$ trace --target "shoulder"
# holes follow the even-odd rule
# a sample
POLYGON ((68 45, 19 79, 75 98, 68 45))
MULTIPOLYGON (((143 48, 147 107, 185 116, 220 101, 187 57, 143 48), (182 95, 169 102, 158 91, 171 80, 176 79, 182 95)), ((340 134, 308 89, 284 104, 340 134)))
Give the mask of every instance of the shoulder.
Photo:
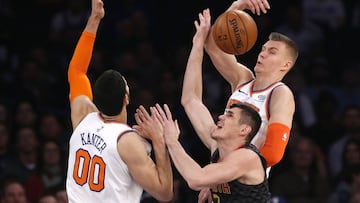
POLYGON ((293 98, 294 96, 293 92, 290 88, 290 87, 285 84, 281 82, 274 86, 274 87, 272 91, 272 94, 278 96, 285 96, 293 98))
POLYGON ((294 105, 295 102, 294 95, 291 89, 286 85, 282 83, 274 87, 271 93, 271 103, 278 103, 284 105, 282 104, 294 105))

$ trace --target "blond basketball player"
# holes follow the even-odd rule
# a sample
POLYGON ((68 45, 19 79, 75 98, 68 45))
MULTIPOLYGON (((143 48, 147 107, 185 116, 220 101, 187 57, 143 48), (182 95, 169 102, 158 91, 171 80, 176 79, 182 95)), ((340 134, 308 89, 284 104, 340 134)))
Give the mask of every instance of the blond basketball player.
MULTIPOLYGON (((266 160, 269 167, 278 163, 282 158, 289 139, 295 108, 295 103, 292 91, 281 81, 284 77, 294 65, 298 56, 298 49, 294 41, 282 34, 274 32, 270 34, 269 39, 262 47, 253 70, 255 74, 246 66, 237 62, 235 55, 226 54, 217 47, 212 37, 207 38, 205 48, 212 61, 216 68, 226 80, 230 83, 233 93, 228 100, 227 107, 229 107, 232 103, 240 101, 252 104, 258 108, 263 121, 261 128, 253 140, 252 143, 259 148, 266 160)), ((237 9, 242 10, 249 9, 260 16, 261 12, 266 13, 270 7, 267 0, 236 0, 227 10, 233 10, 237 9)), ((209 35, 211 36, 211 29, 209 35)))
MULTIPOLYGON (((95 39, 100 22, 105 14, 102 0, 92 0, 92 10, 86 26, 78 42, 69 66, 68 75, 70 90, 71 119, 74 130, 70 140, 66 190, 70 203, 97 203, 104 202, 109 203, 113 202, 130 203, 140 202, 141 197, 144 190, 155 198, 162 201, 169 201, 173 195, 173 180, 170 159, 164 143, 163 132, 160 122, 156 123, 155 119, 143 120, 138 124, 143 136, 151 140, 153 145, 156 163, 149 157, 150 148, 136 131, 127 125, 127 114, 126 107, 129 102, 129 88, 125 79, 119 72, 112 70, 106 70, 96 81, 93 90, 86 74, 90 62, 95 39)), ((146 119, 154 116, 147 115, 146 119)))

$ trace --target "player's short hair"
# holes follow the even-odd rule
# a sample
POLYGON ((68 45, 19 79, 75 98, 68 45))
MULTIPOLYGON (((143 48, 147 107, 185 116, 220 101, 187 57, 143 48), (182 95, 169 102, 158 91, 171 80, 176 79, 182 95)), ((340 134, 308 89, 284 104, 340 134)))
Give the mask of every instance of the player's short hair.
POLYGON ((236 107, 241 109, 241 118, 239 121, 240 124, 246 124, 250 126, 252 130, 251 131, 247 137, 247 142, 245 143, 249 144, 250 142, 257 133, 260 128, 262 121, 262 120, 257 110, 256 110, 252 107, 244 103, 238 102, 240 103, 235 103, 230 106, 230 108, 234 108, 236 107))
POLYGON ((126 82, 124 78, 117 70, 109 69, 100 75, 96 81, 93 88, 93 99, 94 103, 97 107, 101 113, 110 116, 114 116, 120 114, 123 108, 123 102, 126 92, 126 82))
POLYGON ((288 48, 291 57, 292 57, 293 61, 294 65, 298 57, 299 53, 298 47, 296 43, 290 38, 283 34, 276 32, 271 32, 269 36, 269 40, 276 41, 284 42, 288 48))

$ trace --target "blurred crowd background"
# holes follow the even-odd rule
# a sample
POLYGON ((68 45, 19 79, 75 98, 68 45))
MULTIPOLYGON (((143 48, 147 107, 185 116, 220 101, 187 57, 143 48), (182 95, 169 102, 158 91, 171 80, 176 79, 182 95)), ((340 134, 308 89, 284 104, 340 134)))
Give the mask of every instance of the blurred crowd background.
MULTIPOLYGON (((253 16, 258 26, 258 39, 253 49, 244 55, 238 56, 238 60, 252 68, 262 45, 270 32, 277 31, 287 35, 297 42, 301 54, 295 66, 283 80, 293 90, 296 101, 296 110, 289 144, 283 160, 273 168, 269 181, 274 203, 335 203, 360 202, 360 0, 270 0, 271 10, 265 15, 253 16)), ((91 7, 90 0, 0 0, 0 159, 1 203, 11 203, 14 195, 25 191, 21 203, 45 203, 46 198, 59 203, 66 202, 64 186, 67 158, 68 142, 72 129, 70 123, 67 76, 67 68, 77 41, 85 25, 91 7), (22 184, 17 187, 11 184, 17 182, 22 184)), ((148 0, 124 0, 114 1, 104 0, 106 13, 98 33, 92 60, 88 73, 90 80, 94 81, 100 73, 109 68, 118 69, 127 79, 130 87, 131 103, 128 107, 129 125, 134 124, 133 112, 141 104, 148 107, 157 103, 169 105, 182 130, 180 140, 190 155, 202 165, 208 164, 210 155, 193 130, 180 104, 182 80, 195 29, 193 23, 202 9, 210 8, 213 20, 233 2, 229 0, 216 1, 210 0, 182 1, 148 0)), ((204 101, 216 119, 223 111, 231 88, 218 73, 206 55, 204 65, 204 101)), ((173 203, 197 203, 197 192, 190 190, 175 168, 175 197, 173 203)), ((157 202, 145 193, 142 203, 157 202)))

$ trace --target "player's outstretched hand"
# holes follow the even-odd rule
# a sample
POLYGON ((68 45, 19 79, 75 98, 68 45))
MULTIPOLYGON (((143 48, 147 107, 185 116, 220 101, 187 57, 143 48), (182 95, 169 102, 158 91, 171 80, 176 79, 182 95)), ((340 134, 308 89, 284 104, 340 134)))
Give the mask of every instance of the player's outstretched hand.
POLYGON ((243 10, 247 9, 251 11, 254 14, 260 15, 262 13, 266 14, 268 9, 269 10, 270 9, 270 5, 268 1, 269 0, 236 0, 238 1, 234 1, 230 7, 229 6, 228 10, 243 10))
POLYGON ((144 138, 151 139, 151 140, 155 138, 162 137, 164 133, 164 130, 162 125, 158 118, 156 116, 158 113, 155 107, 150 107, 150 110, 151 116, 141 104, 136 110, 135 117, 135 119, 137 124, 132 127, 137 130, 144 138))
POLYGON ((102 0, 92 0, 92 4, 91 17, 98 19, 102 19, 104 17, 105 13, 104 8, 104 4, 102 0))
POLYGON ((164 111, 159 104, 155 104, 157 105, 155 106, 158 113, 156 115, 158 119, 161 123, 164 129, 164 135, 166 144, 177 141, 180 133, 180 131, 177 120, 173 120, 171 112, 167 104, 165 104, 163 105, 164 111))
POLYGON ((194 20, 195 29, 196 27, 196 32, 193 38, 193 43, 195 43, 199 42, 201 46, 202 47, 209 33, 211 26, 211 20, 210 9, 208 8, 206 9, 204 9, 203 12, 198 14, 199 20, 199 21, 194 20))

